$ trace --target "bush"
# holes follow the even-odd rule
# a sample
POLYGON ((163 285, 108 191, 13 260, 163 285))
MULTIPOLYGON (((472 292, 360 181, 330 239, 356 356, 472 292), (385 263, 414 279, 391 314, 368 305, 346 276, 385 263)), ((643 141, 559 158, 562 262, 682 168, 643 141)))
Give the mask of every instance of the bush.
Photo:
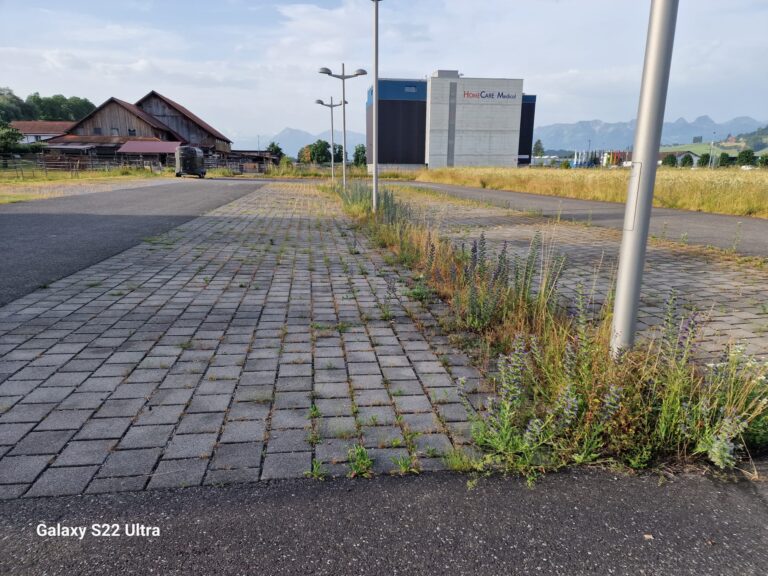
POLYGON ((677 160, 674 154, 669 154, 663 158, 662 161, 662 166, 673 167, 677 167, 677 160))
POLYGON ((718 166, 721 167, 727 167, 731 165, 731 159, 730 155, 726 152, 722 152, 719 157, 718 166))
POLYGON ((686 154, 681 158, 680 162, 680 166, 683 167, 689 167, 689 168, 694 166, 694 162, 693 158, 690 154, 686 154))
POLYGON ((739 152, 736 162, 738 166, 750 166, 754 165, 756 161, 756 157, 754 151, 750 149, 746 149, 739 152))
POLYGON ((679 317, 675 297, 670 298, 661 336, 614 359, 610 347, 611 319, 608 308, 595 318, 587 310, 587 298, 580 294, 571 310, 559 299, 558 286, 564 260, 536 234, 525 257, 510 256, 505 245, 493 255, 483 234, 469 245, 457 246, 417 224, 408 205, 398 202, 392 192, 382 189, 376 215, 371 213, 370 188, 358 182, 345 193, 339 191, 346 211, 355 217, 378 245, 391 249, 401 262, 415 269, 425 286, 450 303, 456 329, 474 334, 483 365, 496 366, 495 397, 473 423, 472 437, 484 454, 474 468, 519 473, 531 479, 544 472, 570 465, 614 461, 636 469, 662 462, 704 459, 723 469, 734 465, 743 436, 755 447, 765 446, 768 440, 764 415, 768 401, 766 367, 750 361, 739 348, 729 348, 719 363, 709 367, 696 363, 697 317, 679 317))

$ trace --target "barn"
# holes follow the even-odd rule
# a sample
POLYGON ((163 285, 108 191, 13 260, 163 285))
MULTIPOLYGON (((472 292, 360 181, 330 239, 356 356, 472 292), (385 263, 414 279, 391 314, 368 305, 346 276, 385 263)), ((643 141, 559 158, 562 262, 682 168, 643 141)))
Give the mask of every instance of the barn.
POLYGON ((186 144, 201 148, 209 154, 217 153, 225 155, 231 152, 231 140, 187 109, 169 98, 154 91, 152 91, 135 103, 137 107, 159 121, 179 135, 186 144))
POLYGON ((112 97, 103 103, 92 112, 71 126, 65 133, 46 141, 47 149, 53 154, 84 154, 104 159, 119 156, 158 160, 165 157, 180 144, 201 147, 206 155, 224 158, 231 152, 231 140, 180 104, 152 90, 135 104, 112 97))

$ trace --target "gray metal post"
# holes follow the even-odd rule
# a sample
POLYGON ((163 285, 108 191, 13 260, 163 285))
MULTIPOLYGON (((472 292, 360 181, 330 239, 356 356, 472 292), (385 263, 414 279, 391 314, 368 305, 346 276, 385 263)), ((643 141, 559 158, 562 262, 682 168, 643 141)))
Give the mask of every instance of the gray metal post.
POLYGON ((343 131, 342 162, 343 190, 346 191, 347 187, 346 160, 347 143, 346 140, 346 106, 345 83, 346 79, 345 70, 345 64, 342 62, 342 72, 341 76, 342 82, 342 99, 343 131))
POLYGON ((335 186, 334 156, 334 109, 333 98, 331 95, 329 108, 331 115, 331 133, 330 137, 331 141, 331 172, 332 182, 335 186))
POLYGON ((632 168, 628 192, 618 270, 611 345, 614 356, 633 346, 652 205, 653 194, 670 69, 679 0, 652 0, 648 31, 637 124, 633 150, 632 168))
POLYGON ((372 200, 372 209, 375 214, 377 206, 379 179, 378 152, 378 136, 379 132, 378 125, 379 119, 378 110, 379 106, 378 65, 378 8, 379 0, 373 0, 374 6, 374 20, 373 49, 374 53, 373 60, 373 86, 372 119, 372 153, 373 175, 372 200))

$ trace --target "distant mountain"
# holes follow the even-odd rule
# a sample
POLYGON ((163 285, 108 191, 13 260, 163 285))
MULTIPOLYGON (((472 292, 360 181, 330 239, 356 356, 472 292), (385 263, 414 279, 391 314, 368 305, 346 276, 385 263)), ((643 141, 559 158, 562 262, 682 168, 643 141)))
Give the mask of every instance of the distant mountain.
MULTIPOLYGON (((583 150, 589 146, 593 149, 626 149, 633 144, 636 121, 609 123, 597 120, 566 123, 536 127, 534 131, 534 139, 540 139, 547 149, 583 150)), ((766 124, 749 117, 738 117, 724 123, 717 123, 707 116, 699 116, 692 123, 680 118, 673 122, 664 122, 662 134, 662 145, 686 144, 692 142, 693 137, 701 136, 704 142, 711 140, 714 131, 716 141, 725 140, 727 136, 751 132, 766 124)))
MULTIPOLYGON (((330 142, 330 129, 318 134, 312 134, 302 130, 290 128, 286 128, 270 139, 278 143, 286 154, 293 157, 297 156, 299 150, 306 145, 311 144, 320 139, 325 140, 330 142)), ((347 137, 348 157, 352 158, 354 149, 357 144, 365 144, 365 134, 347 130, 347 137)), ((342 144, 342 132, 334 129, 334 136, 335 144, 342 144)))

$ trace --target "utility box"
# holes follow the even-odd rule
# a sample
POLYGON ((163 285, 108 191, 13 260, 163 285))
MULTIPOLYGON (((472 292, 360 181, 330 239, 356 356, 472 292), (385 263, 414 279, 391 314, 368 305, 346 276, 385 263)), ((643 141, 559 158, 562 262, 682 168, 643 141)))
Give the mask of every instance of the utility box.
POLYGON ((206 173, 204 161, 204 156, 203 151, 199 148, 188 146, 180 146, 176 149, 175 158, 176 162, 175 173, 176 177, 180 177, 183 175, 193 175, 199 178, 204 178, 206 173))

